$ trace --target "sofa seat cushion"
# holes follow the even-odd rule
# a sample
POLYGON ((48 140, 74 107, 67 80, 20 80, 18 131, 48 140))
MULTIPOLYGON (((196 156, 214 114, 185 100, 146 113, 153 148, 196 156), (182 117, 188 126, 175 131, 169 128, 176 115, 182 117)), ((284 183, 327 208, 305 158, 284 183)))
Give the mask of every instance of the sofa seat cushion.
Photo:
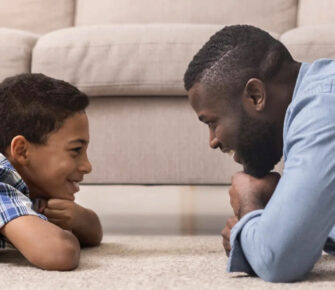
POLYGON ((37 40, 38 36, 34 34, 14 29, 0 28, 0 68, 1 66, 0 75, 0 81, 3 81, 4 78, 21 73, 30 72, 31 56, 32 50, 37 40))
POLYGON ((63 79, 73 84, 91 96, 118 95, 185 95, 183 83, 183 75, 193 56, 212 35, 223 27, 222 25, 162 24, 144 24, 142 25, 106 25, 68 28, 52 32, 40 37, 33 51, 32 72, 40 72, 55 78, 63 79))
POLYGON ((315 25, 311 26, 306 26, 297 28, 289 31, 283 34, 280 39, 287 47, 293 56, 295 58, 299 61, 310 62, 318 58, 335 58, 335 25, 315 25))

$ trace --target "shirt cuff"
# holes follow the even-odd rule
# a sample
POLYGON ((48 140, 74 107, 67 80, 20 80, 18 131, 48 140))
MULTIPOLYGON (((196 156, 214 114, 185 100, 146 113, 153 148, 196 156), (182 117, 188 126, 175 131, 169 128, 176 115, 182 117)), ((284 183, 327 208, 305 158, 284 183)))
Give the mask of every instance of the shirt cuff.
POLYGON ((243 252, 240 240, 240 234, 244 226, 252 219, 261 215, 264 210, 255 210, 243 216, 241 220, 232 228, 230 238, 231 250, 230 255, 228 260, 227 269, 228 272, 244 272, 250 274, 255 274, 253 270, 247 260, 243 252))
POLYGON ((326 252, 331 255, 335 255, 335 228, 334 226, 328 235, 328 237, 323 249, 326 252))

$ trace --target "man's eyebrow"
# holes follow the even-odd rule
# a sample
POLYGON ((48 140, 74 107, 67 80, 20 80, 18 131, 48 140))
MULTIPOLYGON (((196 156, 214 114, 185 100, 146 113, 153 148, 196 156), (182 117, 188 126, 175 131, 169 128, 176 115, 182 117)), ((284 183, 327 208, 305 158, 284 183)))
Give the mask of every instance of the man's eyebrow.
POLYGON ((202 115, 201 114, 198 118, 201 122, 205 122, 205 117, 202 115))
POLYGON ((78 143, 78 142, 82 144, 83 145, 87 145, 89 143, 88 140, 82 139, 75 139, 77 140, 73 140, 68 143, 78 143))

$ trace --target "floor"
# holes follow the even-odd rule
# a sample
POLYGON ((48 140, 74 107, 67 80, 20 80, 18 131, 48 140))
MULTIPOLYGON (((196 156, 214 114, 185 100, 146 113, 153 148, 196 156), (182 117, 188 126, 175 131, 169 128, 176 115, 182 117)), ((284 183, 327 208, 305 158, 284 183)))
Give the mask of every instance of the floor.
POLYGON ((219 235, 225 224, 226 219, 233 214, 229 202, 228 186, 151 186, 109 185, 82 185, 80 191, 76 196, 76 202, 84 206, 92 209, 99 215, 105 234, 138 235, 219 235))

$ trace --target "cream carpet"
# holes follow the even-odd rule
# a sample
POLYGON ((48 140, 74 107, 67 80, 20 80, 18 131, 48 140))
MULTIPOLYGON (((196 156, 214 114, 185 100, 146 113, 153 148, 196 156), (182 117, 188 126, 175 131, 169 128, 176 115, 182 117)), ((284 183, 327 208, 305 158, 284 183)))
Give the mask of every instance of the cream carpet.
POLYGON ((15 250, 0 250, 0 289, 7 289, 94 289, 201 289, 307 289, 335 289, 335 258, 324 254, 306 281, 289 284, 276 284, 266 283, 257 278, 248 276, 242 273, 228 274, 225 269, 227 260, 221 245, 221 238, 217 236, 105 236, 103 244, 99 247, 82 250, 81 260, 79 268, 71 272, 50 272, 40 270, 32 266, 15 250))

